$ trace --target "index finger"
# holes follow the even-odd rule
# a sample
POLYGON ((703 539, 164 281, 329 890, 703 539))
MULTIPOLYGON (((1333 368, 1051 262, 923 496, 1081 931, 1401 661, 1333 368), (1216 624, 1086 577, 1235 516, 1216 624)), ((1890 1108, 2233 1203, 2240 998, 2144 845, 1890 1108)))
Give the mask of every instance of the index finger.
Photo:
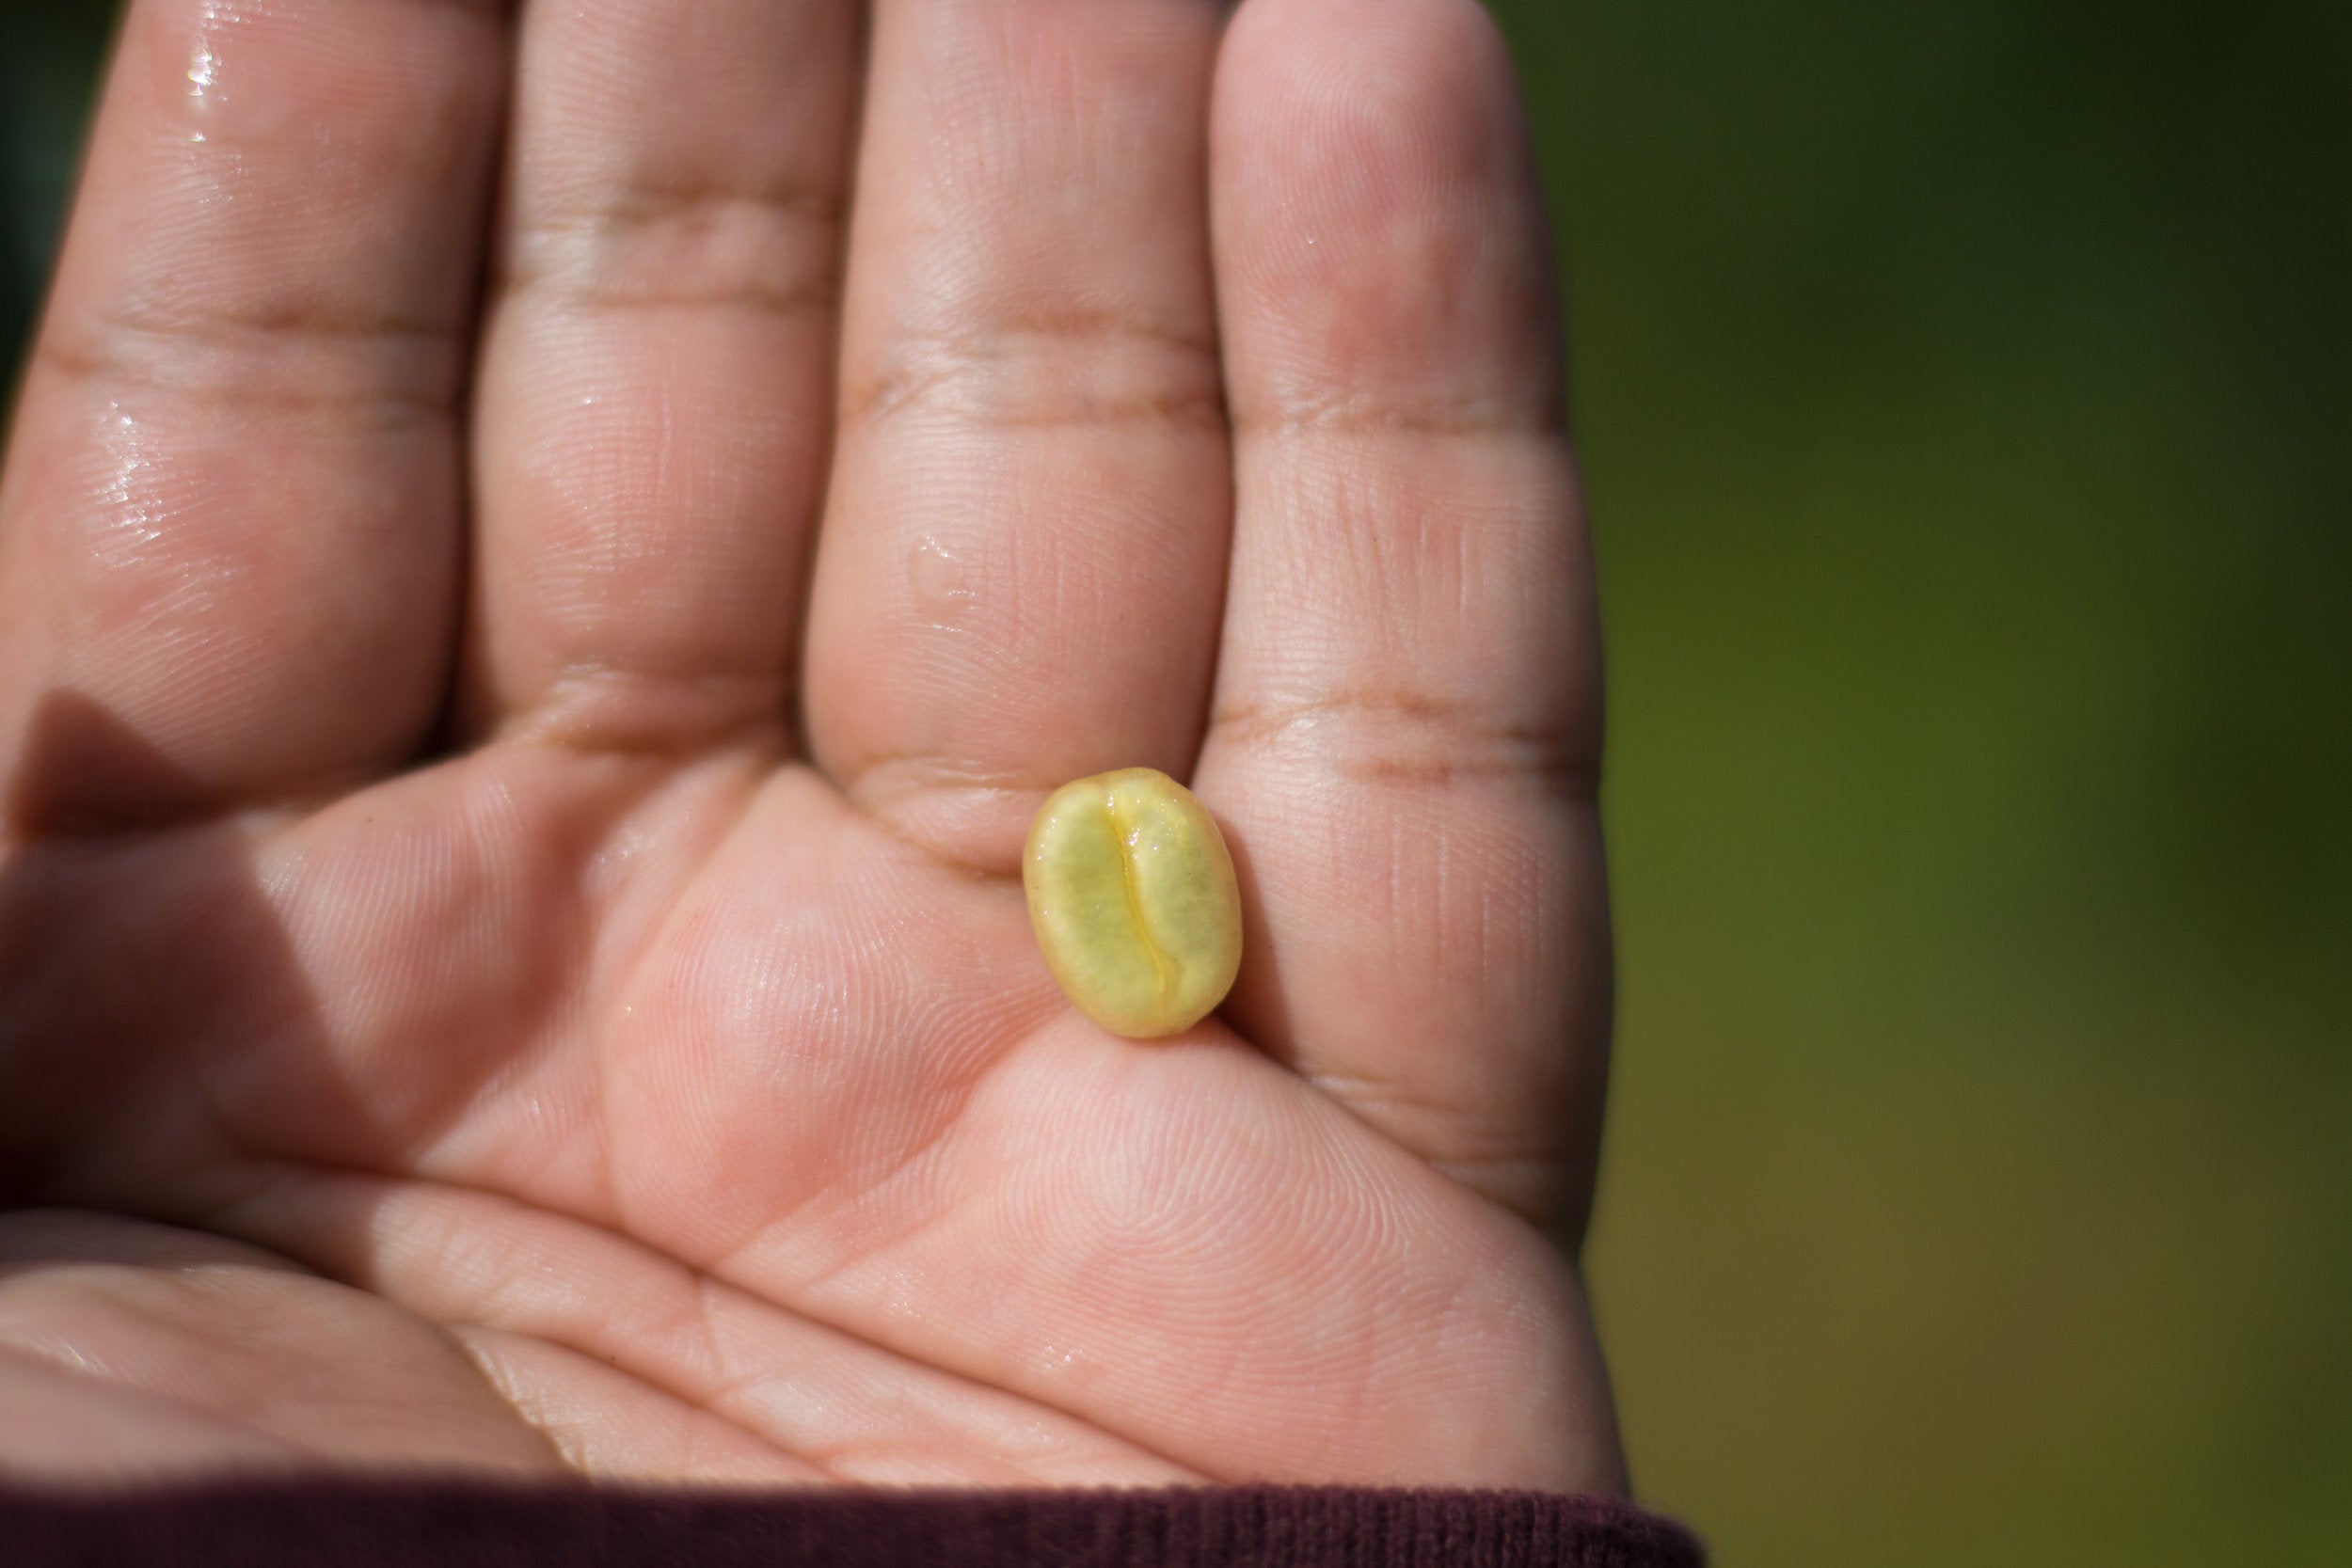
POLYGON ((0 495, 0 785, 17 822, 151 820, 314 790, 400 762, 434 724, 451 649, 461 484, 455 414, 470 356, 472 296, 506 69, 504 5, 478 0, 135 0, 124 22, 48 315, 37 342, 0 495), (103 739, 126 731, 167 765, 134 770, 103 739))

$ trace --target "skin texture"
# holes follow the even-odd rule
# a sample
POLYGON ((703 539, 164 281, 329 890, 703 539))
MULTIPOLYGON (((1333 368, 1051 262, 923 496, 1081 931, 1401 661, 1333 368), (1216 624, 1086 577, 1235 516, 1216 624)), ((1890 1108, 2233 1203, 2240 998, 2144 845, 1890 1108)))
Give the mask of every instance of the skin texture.
POLYGON ((1072 782, 1048 797, 1029 832, 1022 863, 1025 891, 1042 958, 1071 1002, 1100 1025, 1128 1038, 1161 1038, 1191 1028, 1225 999, 1236 974, 1243 940, 1237 887, 1229 853, 1214 819, 1188 790, 1154 768, 1127 768, 1072 782))
POLYGON ((1575 1258, 1593 1180, 1609 1013, 1592 581, 1564 418, 1546 231, 1503 47, 1470 0, 135 0, 0 476, 0 1470, 93 1477, 331 1461, 737 1481, 1113 1482, 1341 1480, 1616 1489, 1624 1474, 1575 1258), (1052 786, 1136 763, 1187 780, 1228 831, 1248 928, 1242 977, 1218 1020, 1138 1046, 1073 1012, 1036 958, 1018 876, 1025 830, 1052 786))

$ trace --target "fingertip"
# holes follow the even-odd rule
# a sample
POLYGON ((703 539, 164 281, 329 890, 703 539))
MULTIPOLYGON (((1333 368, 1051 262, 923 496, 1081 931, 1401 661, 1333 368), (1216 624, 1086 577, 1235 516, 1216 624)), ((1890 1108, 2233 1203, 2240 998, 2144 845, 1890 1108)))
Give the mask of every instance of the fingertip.
POLYGON ((1484 165, 1524 135, 1515 71, 1507 46, 1492 19, 1476 0, 1250 0, 1234 10, 1220 60, 1220 106, 1232 112, 1224 128, 1243 135, 1289 131, 1302 154, 1312 156, 1359 150, 1365 144, 1427 158, 1417 172, 1440 175, 1448 164, 1484 165))
POLYGON ((1334 398, 1390 398, 1442 417, 1447 409, 1556 420, 1560 411, 1557 304, 1549 237, 1513 62, 1499 30, 1476 0, 1250 0, 1234 17, 1219 64, 1212 120, 1212 188, 1220 295, 1236 320, 1255 324, 1261 350, 1243 358, 1233 377, 1237 417, 1322 408, 1334 398))

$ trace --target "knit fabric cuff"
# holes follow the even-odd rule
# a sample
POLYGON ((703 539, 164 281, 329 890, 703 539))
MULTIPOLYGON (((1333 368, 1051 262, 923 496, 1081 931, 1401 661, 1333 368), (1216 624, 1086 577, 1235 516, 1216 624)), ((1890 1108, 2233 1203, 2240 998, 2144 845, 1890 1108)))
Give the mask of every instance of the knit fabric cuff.
POLYGON ((0 1537, 8 1562, 25 1568, 107 1562, 151 1565, 339 1563, 351 1568, 517 1568, 543 1563, 592 1568, 689 1563, 707 1568, 1701 1568, 1703 1549, 1683 1528, 1620 1500, 1544 1493, 1250 1487, 1123 1491, 920 1492, 850 1490, 756 1494, 575 1484, 510 1486, 469 1480, 337 1478, 282 1478, 72 1491, 0 1484, 0 1537))

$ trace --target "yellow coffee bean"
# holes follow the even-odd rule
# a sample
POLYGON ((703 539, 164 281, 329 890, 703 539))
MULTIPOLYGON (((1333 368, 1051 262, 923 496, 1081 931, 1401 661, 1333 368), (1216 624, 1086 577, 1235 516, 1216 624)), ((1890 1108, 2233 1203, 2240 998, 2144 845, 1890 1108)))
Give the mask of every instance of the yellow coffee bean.
POLYGON ((1024 882, 1034 929, 1047 964, 1070 1000, 1100 1025, 1128 1037, 1152 1038, 1181 1033, 1220 1004, 1233 982, 1242 952, 1239 895, 1231 858, 1216 822, 1191 791, 1156 768, 1134 768, 1082 778, 1060 787, 1044 802, 1028 834, 1024 861, 1024 882))

